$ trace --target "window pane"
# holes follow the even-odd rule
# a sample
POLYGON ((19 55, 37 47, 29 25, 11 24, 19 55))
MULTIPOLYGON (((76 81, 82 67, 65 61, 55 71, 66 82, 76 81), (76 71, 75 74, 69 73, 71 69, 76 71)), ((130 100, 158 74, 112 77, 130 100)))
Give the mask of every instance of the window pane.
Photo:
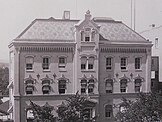
POLYGON ((112 105, 106 105, 105 108, 105 117, 111 117, 112 113, 112 105))
POLYGON ((59 89, 59 94, 64 94, 66 89, 66 80, 60 80, 59 83, 59 87, 58 85, 59 89))
POLYGON ((61 64, 65 64, 65 58, 64 57, 60 57, 59 60, 60 65, 61 64))
POLYGON ((43 58, 43 64, 42 65, 43 69, 49 69, 49 58, 43 58))
POLYGON ((140 69, 140 62, 141 64, 140 58, 135 58, 135 69, 140 69))
POLYGON ((127 61, 126 63, 126 58, 121 58, 121 69, 126 69, 127 61))
POLYGON ((127 84, 127 80, 126 79, 122 79, 120 82, 120 88, 121 92, 126 92, 127 84))

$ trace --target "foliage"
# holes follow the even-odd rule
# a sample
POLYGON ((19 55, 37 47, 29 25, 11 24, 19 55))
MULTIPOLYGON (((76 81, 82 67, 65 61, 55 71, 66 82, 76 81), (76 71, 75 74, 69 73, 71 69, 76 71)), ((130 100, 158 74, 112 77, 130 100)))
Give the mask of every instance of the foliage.
POLYGON ((30 100, 31 109, 33 110, 34 120, 36 122, 54 122, 56 118, 52 113, 52 111, 55 109, 53 107, 48 105, 48 104, 47 102, 44 106, 40 106, 36 104, 30 100))
POLYGON ((120 109, 116 116, 116 120, 120 122, 157 122, 161 120, 162 116, 162 106, 160 102, 160 96, 158 94, 148 93, 139 93, 138 97, 137 99, 133 101, 123 98, 122 102, 119 106, 125 107, 124 108, 121 112, 120 109))
POLYGON ((9 70, 6 66, 5 68, 0 68, 0 90, 2 91, 0 91, 2 94, 3 95, 8 95, 9 93, 9 89, 8 91, 7 87, 9 83, 9 70))
POLYGON ((58 106, 58 108, 56 112, 58 113, 59 120, 62 122, 82 122, 86 115, 84 113, 85 107, 86 109, 86 104, 85 104, 87 100, 87 98, 79 95, 78 91, 76 94, 77 95, 72 96, 65 100, 65 102, 62 102, 62 104, 58 106))

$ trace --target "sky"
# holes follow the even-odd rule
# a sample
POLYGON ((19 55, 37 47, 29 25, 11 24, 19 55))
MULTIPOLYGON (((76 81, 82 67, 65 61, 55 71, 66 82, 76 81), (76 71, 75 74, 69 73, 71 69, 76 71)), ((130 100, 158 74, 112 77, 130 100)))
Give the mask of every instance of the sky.
MULTIPOLYGON (((116 20, 122 21, 124 23, 129 26, 131 26, 131 0, 0 0, 0 50, 1 48, 0 55, 0 62, 5 61, 5 62, 9 62, 9 53, 8 44, 20 34, 34 19, 39 18, 44 18, 46 19, 51 17, 58 18, 62 18, 63 14, 63 11, 68 10, 70 11, 70 15, 72 19, 83 19, 84 15, 87 10, 91 10, 92 17, 110 17, 116 20)), ((136 25, 135 27, 137 32, 141 32, 145 30, 150 29, 150 25, 154 23, 157 27, 158 26, 162 25, 162 0, 135 0, 135 7, 136 12, 135 21, 136 25)))

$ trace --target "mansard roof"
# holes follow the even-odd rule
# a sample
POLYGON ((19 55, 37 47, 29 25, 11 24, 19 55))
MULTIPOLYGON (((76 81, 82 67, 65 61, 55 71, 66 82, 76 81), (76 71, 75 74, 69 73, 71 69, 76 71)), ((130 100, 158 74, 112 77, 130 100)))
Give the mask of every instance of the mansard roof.
MULTIPOLYGON (((47 41, 45 40, 60 41, 74 41, 75 39, 75 25, 79 25, 77 24, 81 21, 77 20, 69 20, 59 19, 55 19, 51 17, 52 18, 46 19, 36 19, 15 39, 20 41, 25 40, 40 40, 47 41)), ((100 40, 113 41, 124 41, 129 42, 133 41, 138 42, 148 42, 147 40, 131 29, 126 25, 123 23, 119 21, 116 21, 112 19, 104 17, 100 18, 94 18, 90 20, 92 22, 101 27, 100 28, 99 34, 100 32, 100 40)))

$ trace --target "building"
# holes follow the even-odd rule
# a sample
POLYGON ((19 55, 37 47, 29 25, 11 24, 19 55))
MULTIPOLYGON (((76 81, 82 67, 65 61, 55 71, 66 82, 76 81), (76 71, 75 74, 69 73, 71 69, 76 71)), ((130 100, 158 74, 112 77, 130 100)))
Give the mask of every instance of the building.
POLYGON ((152 56, 151 61, 152 59, 151 64, 151 91, 155 92, 159 92, 160 89, 158 88, 159 86, 159 57, 157 56, 152 56))
POLYGON ((31 118, 30 114, 29 99, 40 105, 45 105, 47 101, 48 104, 55 107, 58 105, 69 96, 79 91, 80 94, 88 96, 95 105, 88 108, 90 117, 96 116, 99 122, 113 121, 113 116, 118 111, 113 108, 113 104, 117 104, 120 103, 122 97, 133 99, 139 91, 148 92, 151 90, 151 49, 152 45, 150 41, 147 40, 131 29, 123 23, 106 17, 91 17, 90 11, 86 12, 84 20, 70 20, 70 11, 65 11, 62 19, 48 18, 50 19, 36 19, 15 39, 9 44, 10 54, 10 73, 9 94, 10 98, 9 107, 10 116, 17 122, 24 122, 31 118))

